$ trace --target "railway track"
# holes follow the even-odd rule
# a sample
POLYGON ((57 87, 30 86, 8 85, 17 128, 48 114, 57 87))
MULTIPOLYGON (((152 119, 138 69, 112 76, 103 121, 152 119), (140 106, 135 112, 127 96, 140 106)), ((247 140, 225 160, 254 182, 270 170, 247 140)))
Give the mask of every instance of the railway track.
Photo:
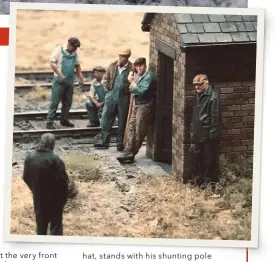
MULTIPOLYGON (((53 71, 25 71, 23 72, 16 72, 15 74, 15 78, 18 79, 20 78, 25 79, 30 81, 32 80, 39 81, 52 80, 53 76, 53 71)), ((87 79, 91 80, 92 78, 92 70, 83 70, 82 72, 85 79, 87 79)), ((76 74, 75 75, 76 77, 76 74)))
MULTIPOLYGON (((99 134, 102 128, 98 127, 82 127, 66 128, 58 126, 56 129, 51 130, 43 128, 36 128, 28 130, 13 130, 13 141, 19 141, 27 139, 37 139, 41 137, 41 135, 47 132, 50 132, 54 134, 56 138, 69 138, 67 137, 77 138, 77 142, 80 138, 84 138, 88 137, 91 138, 99 134)), ((53 71, 34 71, 18 72, 14 75, 16 79, 22 79, 30 81, 32 83, 24 84, 19 84, 15 85, 15 90, 19 92, 22 90, 29 90, 35 89, 38 85, 43 88, 52 88, 53 71), (36 83, 37 81, 42 83, 36 83)), ((47 111, 31 111, 27 112, 14 112, 14 123, 22 121, 26 121, 31 124, 35 122, 39 122, 43 123, 47 116, 47 111)), ((71 110, 69 119, 82 120, 88 119, 87 111, 83 109, 81 110, 71 110)), ((86 82, 80 89, 81 92, 89 90, 92 78, 92 70, 84 70, 83 73, 86 82)), ((117 121, 113 125, 111 134, 112 136, 112 146, 116 146, 117 121)), ((62 112, 58 110, 56 116, 58 119, 62 112)), ((78 86, 77 81, 74 86, 78 86)))
MULTIPOLYGON (((47 132, 53 133, 57 138, 70 137, 80 138, 85 137, 91 137, 95 136, 100 133, 101 129, 100 127, 79 127, 69 128, 59 127, 56 129, 51 130, 47 129, 23 130, 13 130, 13 140, 17 140, 29 138, 39 138, 43 134, 47 132)), ((45 121, 47 115, 47 111, 36 111, 34 112, 24 112, 14 113, 14 123, 21 121, 28 121, 32 122, 39 121, 45 121)), ((70 119, 75 119, 79 120, 88 119, 87 110, 71 110, 69 116, 70 119)), ((116 135, 117 128, 117 121, 112 128, 112 136, 116 135)), ((62 113, 58 110, 56 115, 58 119, 62 113)))
MULTIPOLYGON (((50 89, 52 87, 52 83, 47 83, 43 82, 45 83, 35 84, 19 84, 15 85, 15 89, 18 91, 23 90, 31 90, 36 88, 36 86, 41 86, 39 87, 50 89)), ((80 88, 81 91, 85 92, 89 91, 91 83, 89 82, 87 82, 82 86, 80 88)), ((73 85, 77 86, 80 84, 76 83, 73 85)))
MULTIPOLYGON (((49 129, 31 130, 27 130, 13 131, 13 138, 14 140, 30 138, 40 138, 42 134, 47 133, 49 132, 54 134, 56 138, 71 137, 77 138, 88 137, 88 136, 92 137, 97 135, 100 133, 101 129, 100 127, 93 127, 87 128, 66 128, 60 129, 62 128, 50 130, 49 129)), ((112 135, 116 135, 117 127, 118 126, 113 126, 112 131, 112 135)))
MULTIPOLYGON (((51 71, 26 71, 24 72, 16 72, 15 74, 15 78, 16 80, 23 79, 27 82, 31 82, 32 83, 18 84, 15 85, 15 89, 18 91, 23 90, 33 89, 38 85, 43 88, 51 88, 52 86, 53 72, 51 71)), ((92 71, 90 70, 84 70, 83 73, 85 84, 81 87, 81 91, 87 91, 90 89, 90 85, 92 80, 92 71)), ((76 73, 75 76, 76 80, 75 82, 75 86, 76 86, 80 85, 78 83, 76 73)))
MULTIPOLYGON (((47 111, 36 111, 32 112, 22 112, 14 113, 14 121, 31 120, 45 120, 47 116, 47 111)), ((85 110, 71 110, 69 115, 71 119, 83 119, 88 118, 87 111, 85 110)), ((59 109, 56 114, 57 117, 60 117, 61 113, 61 112, 59 109)))

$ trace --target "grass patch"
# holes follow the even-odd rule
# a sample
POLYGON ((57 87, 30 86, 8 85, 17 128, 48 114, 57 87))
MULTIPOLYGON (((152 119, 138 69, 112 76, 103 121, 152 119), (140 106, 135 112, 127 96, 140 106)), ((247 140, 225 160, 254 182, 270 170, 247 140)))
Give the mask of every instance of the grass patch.
POLYGON ((239 158, 239 163, 235 164, 231 163, 221 155, 220 161, 221 167, 221 178, 214 193, 210 188, 203 190, 193 187, 188 187, 176 181, 174 177, 162 176, 164 177, 149 176, 141 177, 139 182, 141 186, 137 203, 137 213, 144 213, 142 224, 146 223, 146 229, 152 237, 188 238, 193 239, 212 239, 235 240, 249 240, 251 232, 252 192, 252 163, 251 159, 239 158))
POLYGON ((22 97, 28 101, 46 101, 50 100, 51 96, 51 90, 45 88, 40 86, 39 84, 36 84, 34 88, 32 88, 32 90, 22 97))
MULTIPOLYGON (((49 101, 51 98, 51 89, 43 87, 39 84, 36 84, 34 88, 23 97, 25 100, 30 101, 49 101)), ((76 88, 74 88, 73 99, 74 102, 79 103, 84 103, 86 100, 87 99, 84 93, 80 93, 76 88)))
MULTIPOLYGON (((129 192, 121 192, 116 184, 116 181, 102 179, 103 171, 103 164, 97 155, 73 154, 69 153, 61 156, 64 161, 71 180, 75 184, 73 188, 78 192, 74 197, 68 200, 65 210, 64 221, 64 229, 65 235, 87 236, 120 236, 155 238, 213 239, 226 240, 250 240, 251 233, 252 183, 252 160, 239 157, 239 163, 233 164, 221 156, 221 181, 217 185, 215 193, 210 188, 203 190, 178 183, 173 176, 140 175, 132 179, 124 179, 124 183, 131 185, 136 190, 129 192)), ((31 196, 21 178, 13 178, 12 203, 12 232, 18 234, 34 234, 35 221, 32 212, 32 201, 31 196)))
POLYGON ((98 161, 98 157, 90 155, 84 154, 65 154, 61 156, 63 160, 70 177, 73 181, 77 180, 85 182, 93 182, 98 180, 102 178, 101 174, 100 173, 100 164, 98 161))

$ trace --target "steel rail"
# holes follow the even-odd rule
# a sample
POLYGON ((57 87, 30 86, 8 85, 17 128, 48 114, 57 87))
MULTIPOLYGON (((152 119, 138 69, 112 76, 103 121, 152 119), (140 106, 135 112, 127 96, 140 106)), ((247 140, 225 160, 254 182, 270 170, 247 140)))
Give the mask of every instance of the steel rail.
MULTIPOLYGON (((29 89, 33 89, 37 87, 35 86, 39 86, 43 88, 48 88, 48 89, 52 88, 52 83, 39 83, 35 84, 18 84, 13 87, 16 87, 14 88, 18 90, 29 89)), ((89 90, 90 88, 91 83, 90 82, 86 82, 82 87, 81 85, 81 90, 89 90)), ((77 86, 80 84, 76 83, 73 85, 77 86)))
MULTIPOLYGON (((30 120, 45 119, 47 116, 48 111, 36 111, 32 112, 20 112, 14 113, 14 121, 30 120)), ((72 119, 77 119, 88 118, 87 110, 83 110, 83 109, 81 110, 70 110, 69 114, 69 118, 72 119)), ((61 113, 61 110, 58 110, 56 114, 57 117, 60 117, 61 113)))
MULTIPOLYGON (((17 139, 30 138, 37 138, 41 137, 42 134, 47 133, 51 133, 57 137, 75 137, 94 136, 101 132, 101 128, 99 127, 91 127, 89 128, 72 128, 54 129, 28 130, 13 131, 13 140, 17 139)), ((112 135, 116 135, 117 127, 118 126, 113 126, 111 132, 112 135)))
MULTIPOLYGON (((15 75, 16 78, 33 79, 48 78, 52 78, 54 73, 52 72, 54 71, 24 71, 20 72, 16 72, 15 75)), ((84 70, 82 71, 83 75, 85 75, 92 74, 92 70, 84 70)), ((76 76, 76 73, 75 74, 76 76)))

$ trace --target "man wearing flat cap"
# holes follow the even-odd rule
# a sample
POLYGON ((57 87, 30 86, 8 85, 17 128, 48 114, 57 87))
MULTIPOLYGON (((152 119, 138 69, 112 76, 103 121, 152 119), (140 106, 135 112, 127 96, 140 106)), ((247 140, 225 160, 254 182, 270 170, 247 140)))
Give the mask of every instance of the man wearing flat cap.
POLYGON ((195 184, 199 186, 205 186, 209 183, 219 181, 219 146, 221 123, 221 115, 220 100, 218 91, 211 85, 209 83, 207 76, 203 74, 199 74, 192 80, 195 87, 196 93, 194 100, 194 105, 193 109, 192 122, 190 128, 190 155, 192 167, 192 173, 195 184))
POLYGON ((93 79, 91 83, 90 91, 87 95, 88 98, 86 102, 86 108, 88 113, 89 121, 87 127, 96 127, 100 126, 99 116, 104 105, 104 101, 106 93, 106 92, 103 85, 101 81, 106 70, 104 67, 98 66, 94 68, 93 69, 93 79))
POLYGON ((148 130, 153 118, 155 98, 156 92, 156 78, 154 73, 148 68, 147 70, 146 59, 142 57, 135 60, 134 65, 137 73, 130 72, 128 79, 130 83, 129 89, 131 93, 134 97, 134 101, 131 115, 128 125, 127 139, 124 151, 124 153, 116 158, 121 162, 129 161, 133 161, 137 153, 138 153, 147 134, 148 130))
POLYGON ((98 148, 107 149, 109 145, 112 126, 113 126, 116 117, 116 115, 118 119, 117 142, 117 151, 123 151, 123 141, 126 125, 129 108, 130 98, 129 84, 128 78, 129 72, 134 70, 134 66, 129 60, 131 53, 131 49, 123 49, 117 54, 119 55, 118 60, 111 63, 107 69, 102 81, 107 93, 106 92, 105 102, 102 114, 101 123, 101 137, 99 141, 93 147, 98 148))
POLYGON ((72 103, 74 84, 74 73, 76 69, 80 84, 84 84, 83 78, 80 65, 79 57, 76 51, 80 46, 80 41, 76 38, 73 37, 68 39, 68 43, 64 45, 56 47, 50 58, 50 66, 54 72, 54 76, 52 84, 52 90, 51 101, 47 117, 47 121, 46 128, 50 129, 54 129, 53 123, 55 118, 57 109, 60 102, 62 102, 61 114, 60 121, 60 125, 68 127, 74 127, 74 124, 69 121, 69 111, 71 107, 72 103))

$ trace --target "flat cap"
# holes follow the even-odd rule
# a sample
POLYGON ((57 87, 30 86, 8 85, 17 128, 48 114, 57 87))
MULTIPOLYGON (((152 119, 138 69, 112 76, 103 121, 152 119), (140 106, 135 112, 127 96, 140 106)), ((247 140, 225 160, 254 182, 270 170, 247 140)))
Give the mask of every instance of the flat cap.
POLYGON ((141 64, 146 64, 146 58, 142 57, 139 58, 138 58, 134 61, 134 65, 141 64))
POLYGON ((130 57, 131 53, 131 49, 127 48, 119 50, 118 55, 129 55, 130 57))
POLYGON ((93 68, 93 72, 97 71, 98 72, 104 72, 107 70, 103 67, 101 66, 97 66, 93 68))
POLYGON ((204 74, 198 74, 200 75, 196 75, 193 80, 193 84, 202 84, 206 82, 207 80, 208 82, 208 79, 206 75, 204 74))
POLYGON ((81 44, 80 43, 79 39, 75 38, 76 37, 72 37, 68 39, 68 42, 73 46, 77 48, 78 46, 79 48, 81 44))

